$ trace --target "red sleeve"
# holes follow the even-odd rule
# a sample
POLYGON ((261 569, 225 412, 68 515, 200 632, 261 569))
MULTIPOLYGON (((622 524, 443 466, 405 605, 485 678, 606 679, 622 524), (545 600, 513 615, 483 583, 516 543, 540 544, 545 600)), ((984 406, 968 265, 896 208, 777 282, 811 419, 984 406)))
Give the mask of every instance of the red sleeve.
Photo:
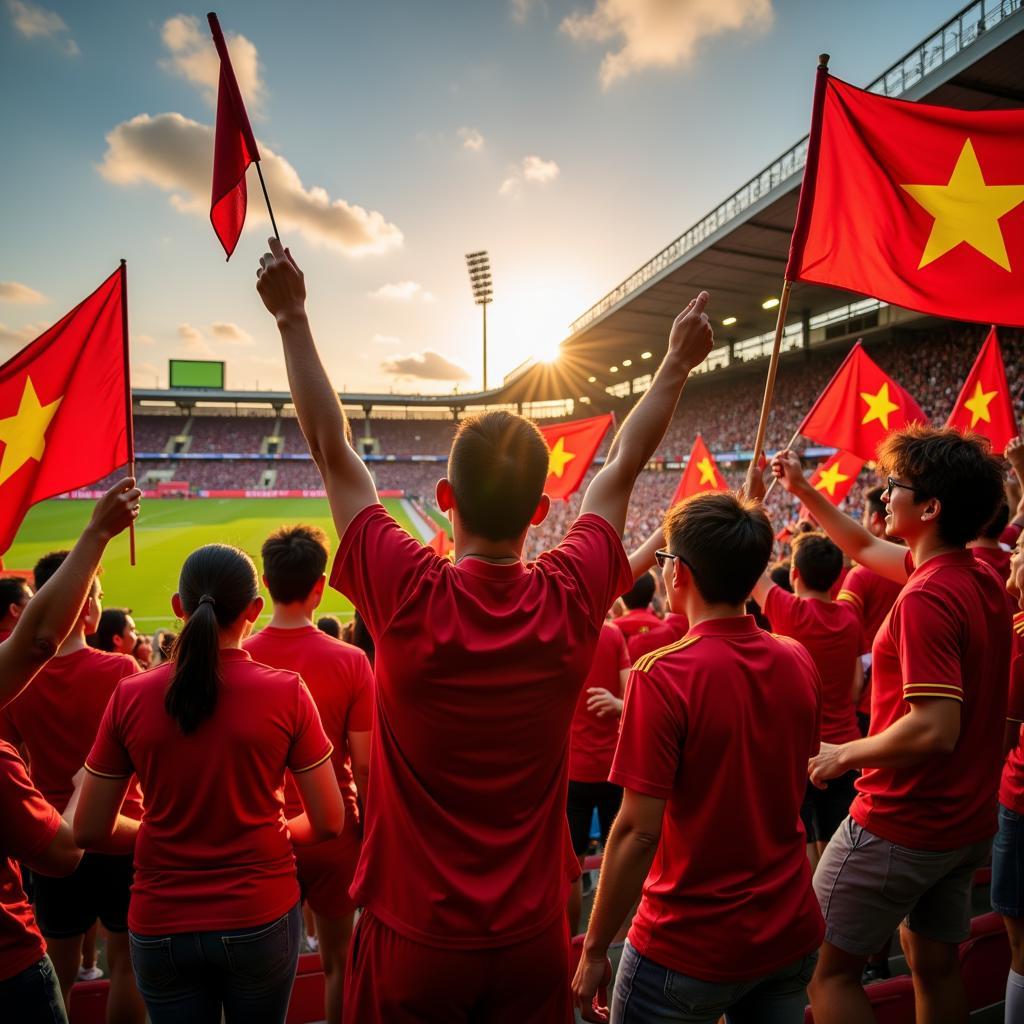
POLYGON ((0 857, 21 860, 30 860, 48 846, 59 829, 61 817, 34 786, 22 760, 10 745, 0 743, 0 818, 3 822, 3 828, 0 832, 0 857))
POLYGON ((628 559, 620 538, 610 524, 600 516, 588 513, 579 517, 572 525, 565 537, 555 549, 542 553, 536 564, 565 573, 567 585, 574 586, 580 592, 589 609, 592 623, 599 628, 614 600, 632 587, 633 581, 628 559))
POLYGON ((794 637, 805 623, 808 610, 804 601, 777 585, 772 585, 766 594, 763 612, 771 624, 772 632, 794 637))
POLYGON ((323 728, 318 710, 304 682, 299 679, 297 683, 297 695, 294 731, 287 767, 294 774, 305 772, 317 767, 329 758, 333 751, 333 747, 323 728))
POLYGON ((619 671, 626 670, 631 667, 631 662, 628 651, 628 647, 625 638, 620 630, 612 626, 611 628, 615 630, 616 638, 615 642, 618 653, 618 657, 619 671))
POLYGON ((608 780, 615 784, 642 794, 661 799, 669 799, 673 794, 687 728, 684 712, 668 694, 666 682, 656 676, 656 665, 654 674, 633 670, 628 679, 618 743, 608 780))
POLYGON ((950 607, 937 596, 924 590, 916 589, 905 594, 893 608, 891 624, 900 660, 904 699, 942 697, 963 701, 962 670, 962 629, 956 609, 950 607))
POLYGON ((1006 716, 1009 721, 1024 722, 1024 656, 1019 655, 1012 660, 1009 693, 1006 716))
POLYGON ((364 508, 349 525, 337 551, 331 575, 331 586, 349 598, 365 620, 372 636, 378 640, 409 593, 412 585, 439 556, 406 533, 387 512, 381 504, 364 508))
POLYGON ((85 764, 86 769, 94 775, 110 778, 128 778, 135 770, 123 741, 120 719, 122 688, 119 683, 108 702, 95 739, 85 764))
POLYGON ((364 655, 358 660, 359 667, 353 691, 353 699, 349 709, 346 725, 346 732, 363 732, 372 730, 374 681, 368 658, 364 655))
POLYGON ((845 602, 855 609, 859 617, 864 620, 867 603, 870 578, 869 572, 860 566, 855 566, 848 573, 835 600, 845 602))
POLYGON ((20 734, 11 715, 11 708, 10 704, 0 712, 0 739, 5 741, 16 747, 20 745, 22 741, 20 734))

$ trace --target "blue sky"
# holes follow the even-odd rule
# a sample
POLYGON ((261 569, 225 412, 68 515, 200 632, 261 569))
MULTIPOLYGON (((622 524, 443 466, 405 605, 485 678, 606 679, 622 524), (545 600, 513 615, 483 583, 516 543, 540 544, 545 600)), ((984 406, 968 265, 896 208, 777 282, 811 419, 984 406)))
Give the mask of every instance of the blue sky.
MULTIPOLYGON (((336 386, 350 390, 440 392, 479 386, 480 312, 471 301, 463 254, 484 247, 491 251, 496 299, 489 310, 490 381, 559 341, 573 318, 806 132, 816 54, 830 51, 832 73, 863 86, 961 6, 952 0, 675 0, 391 0, 271 4, 223 0, 217 7, 249 105, 283 238, 306 271, 313 328, 336 386)), ((0 358, 6 358, 92 290, 125 256, 129 264, 134 383, 164 386, 168 357, 224 358, 230 387, 284 387, 277 331, 254 294, 254 273, 268 229, 254 172, 249 180, 249 226, 227 264, 208 223, 213 60, 203 9, 157 0, 92 4, 0 0, 0 114, 6 139, 0 195, 0 358)))

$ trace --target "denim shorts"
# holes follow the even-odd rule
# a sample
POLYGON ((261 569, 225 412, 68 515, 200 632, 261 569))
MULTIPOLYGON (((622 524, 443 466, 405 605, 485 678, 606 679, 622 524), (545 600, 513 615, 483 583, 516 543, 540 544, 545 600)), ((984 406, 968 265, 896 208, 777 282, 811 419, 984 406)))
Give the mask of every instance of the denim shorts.
POLYGON ((992 846, 992 877, 990 895, 992 908, 1005 917, 1016 918, 1024 917, 1024 817, 1001 804, 998 810, 998 831, 992 846))

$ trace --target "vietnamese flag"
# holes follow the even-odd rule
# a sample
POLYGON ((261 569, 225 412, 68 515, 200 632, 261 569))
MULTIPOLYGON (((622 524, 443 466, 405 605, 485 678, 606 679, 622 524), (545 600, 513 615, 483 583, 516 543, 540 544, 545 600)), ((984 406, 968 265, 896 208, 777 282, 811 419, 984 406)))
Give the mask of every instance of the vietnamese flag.
POLYGON ((209 13, 208 20, 220 61, 210 220, 229 260, 236 246, 245 221, 247 202, 245 175, 249 165, 261 159, 231 63, 225 40, 215 13, 209 13))
POLYGON ((820 491, 833 505, 839 506, 852 487, 865 464, 865 460, 849 452, 841 450, 819 465, 811 477, 809 482, 815 489, 820 491))
POLYGON ((613 423, 613 414, 609 414, 540 428, 550 450, 549 461, 549 472, 543 491, 552 500, 566 500, 578 489, 591 465, 604 436, 613 423))
POLYGON ((694 494, 727 491, 728 486, 720 472, 715 461, 700 434, 698 434, 688 461, 671 502, 671 507, 694 494))
POLYGON ((961 110, 887 98, 855 88, 818 70, 825 80, 823 102, 813 121, 799 211, 786 274, 787 280, 811 282, 859 292, 905 308, 956 319, 1024 326, 1024 110, 961 110))
POLYGON ((36 502, 92 483, 131 460, 128 380, 124 326, 124 265, 91 295, 47 331, 0 366, 0 555, 7 551, 29 507, 36 502))
POLYGON ((843 449, 866 461, 875 460, 880 445, 888 434, 913 422, 928 423, 927 418, 914 399, 869 357, 858 340, 799 428, 799 433, 821 444, 843 449))
POLYGON ((993 325, 955 403, 946 425, 979 434, 989 439, 994 452, 1002 455, 1007 443, 1019 433, 996 330, 993 325))

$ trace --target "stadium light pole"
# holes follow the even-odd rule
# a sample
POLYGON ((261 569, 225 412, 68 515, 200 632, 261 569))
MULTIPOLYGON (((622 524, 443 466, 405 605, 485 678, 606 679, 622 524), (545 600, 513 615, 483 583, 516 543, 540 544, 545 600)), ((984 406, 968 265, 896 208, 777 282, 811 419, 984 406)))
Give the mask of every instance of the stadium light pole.
POLYGON ((491 271, 488 251, 482 250, 466 254, 466 260, 475 304, 482 306, 483 344, 483 391, 487 391, 487 307, 493 297, 491 271))

